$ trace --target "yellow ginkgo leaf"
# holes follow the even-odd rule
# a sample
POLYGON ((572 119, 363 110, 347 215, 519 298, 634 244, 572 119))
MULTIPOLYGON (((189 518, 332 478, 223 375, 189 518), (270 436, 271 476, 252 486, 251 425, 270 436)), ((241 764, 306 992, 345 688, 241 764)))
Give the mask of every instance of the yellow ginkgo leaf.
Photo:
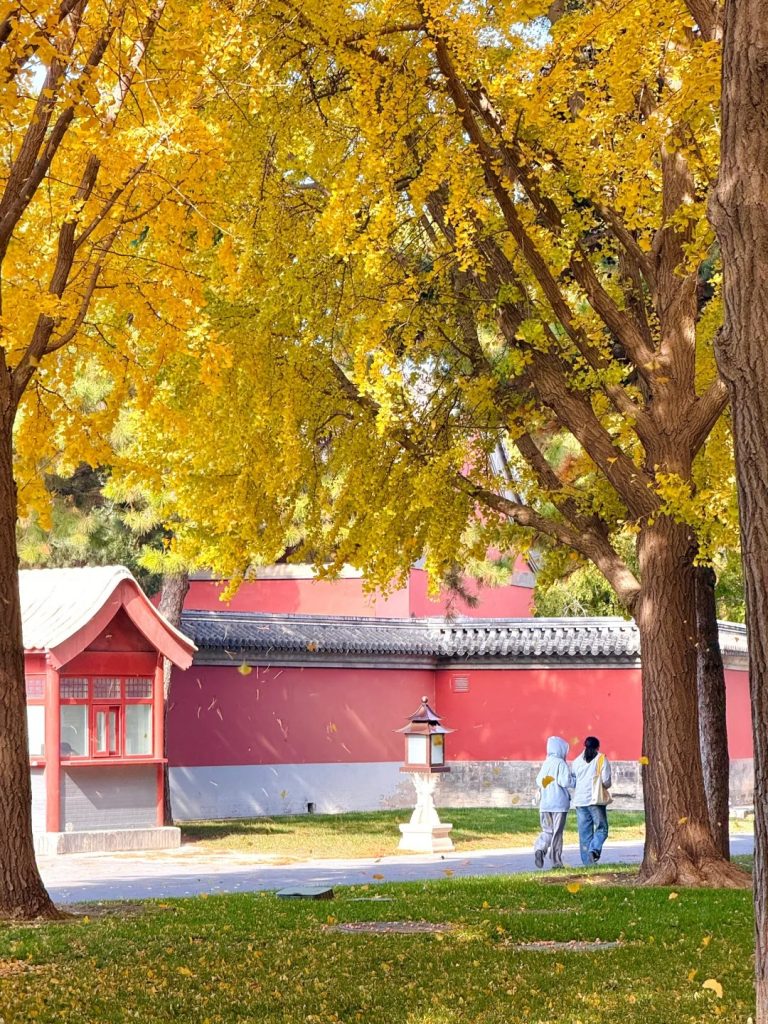
POLYGON ((244 676, 249 676, 252 672, 252 667, 244 662, 239 665, 237 669, 238 673, 244 676))
POLYGON ((541 784, 544 789, 554 781, 554 777, 547 775, 542 780, 541 784))
POLYGON ((455 872, 451 869, 445 868, 447 869, 443 869, 443 874, 447 876, 452 876, 455 872))
POLYGON ((702 938, 702 943, 701 941, 702 946, 706 947, 710 944, 712 936, 711 935, 707 935, 702 938))
POLYGON ((488 901, 483 901, 482 905, 482 909, 489 909, 490 905, 488 901))
POLYGON ((567 892, 574 894, 580 891, 581 885, 578 883, 574 882, 566 885, 567 892))
POLYGON ((678 824, 683 825, 687 823, 688 821, 688 816, 684 816, 679 819, 678 824))
POLYGON ((648 765, 649 763, 649 758, 644 755, 639 758, 638 764, 643 765, 648 765))
POLYGON ((678 893, 676 892, 670 892, 670 893, 668 897, 669 900, 674 900, 678 899, 678 893))
POLYGON ((697 969, 693 969, 688 973, 687 978, 688 981, 693 981, 698 972, 697 969))
POLYGON ((711 978, 704 981, 701 988, 710 990, 719 998, 723 998, 723 988, 720 982, 711 978))
POLYGON ((380 880, 384 878, 384 874, 382 874, 377 873, 372 875, 372 879, 373 878, 377 880, 380 880))

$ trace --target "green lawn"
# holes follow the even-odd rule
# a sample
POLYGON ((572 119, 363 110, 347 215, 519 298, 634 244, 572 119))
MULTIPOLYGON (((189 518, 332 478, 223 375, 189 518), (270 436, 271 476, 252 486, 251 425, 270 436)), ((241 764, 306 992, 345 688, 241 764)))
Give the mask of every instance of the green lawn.
MULTIPOLYGON (((196 822, 182 825, 183 841, 202 844, 211 850, 278 855, 287 858, 328 857, 375 857, 396 853, 399 839, 398 823, 408 821, 409 812, 400 810, 330 815, 310 815, 242 820, 196 822)), ((454 809, 443 808, 439 812, 441 820, 454 823, 453 840, 458 851, 531 846, 538 832, 539 811, 533 809, 473 808, 454 809)), ((644 815, 640 812, 609 811, 610 839, 641 839, 644 834, 644 815)), ((570 813, 565 838, 566 843, 577 843, 575 813, 570 813)), ((752 831, 752 822, 732 822, 734 829, 752 831)))
POLYGON ((255 1024, 369 1024, 688 1024, 712 1020, 744 1024, 752 1013, 752 918, 750 893, 742 891, 666 890, 635 888, 609 873, 596 872, 575 882, 573 875, 447 880, 425 884, 361 886, 339 890, 334 901, 282 901, 272 894, 242 895, 150 903, 126 910, 115 904, 109 914, 65 923, 0 928, 0 1016, 5 1024, 255 1024), (428 922, 450 926, 447 932, 414 934, 338 932, 335 926, 371 922, 428 922), (524 943, 618 942, 618 946, 590 952, 545 946, 534 951, 519 948, 524 943), (722 997, 702 984, 708 980, 722 987, 722 997))

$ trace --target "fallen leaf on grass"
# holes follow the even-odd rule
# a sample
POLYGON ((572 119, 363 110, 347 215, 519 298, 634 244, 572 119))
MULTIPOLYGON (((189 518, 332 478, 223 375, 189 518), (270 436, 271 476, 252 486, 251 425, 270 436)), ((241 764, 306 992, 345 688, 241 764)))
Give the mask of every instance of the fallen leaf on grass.
POLYGON ((678 899, 678 893, 676 892, 671 892, 668 897, 669 900, 674 900, 678 899))
POLYGON ((711 978, 704 981, 701 988, 710 990, 719 998, 723 998, 723 988, 720 982, 711 978))
POLYGON ((574 894, 580 891, 581 885, 575 882, 573 883, 566 884, 566 888, 569 893, 574 894))

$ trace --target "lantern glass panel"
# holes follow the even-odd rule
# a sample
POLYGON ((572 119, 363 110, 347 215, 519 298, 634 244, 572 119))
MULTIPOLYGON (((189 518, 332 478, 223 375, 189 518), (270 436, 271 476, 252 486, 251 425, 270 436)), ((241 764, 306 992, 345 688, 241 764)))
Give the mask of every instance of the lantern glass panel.
POLYGON ((431 765, 443 765, 445 760, 444 749, 444 739, 443 735, 437 734, 431 736, 431 765))
POLYGON ((406 747, 407 759, 407 763, 418 765, 428 765, 428 748, 427 743, 428 737, 424 735, 406 735, 407 743, 406 747))

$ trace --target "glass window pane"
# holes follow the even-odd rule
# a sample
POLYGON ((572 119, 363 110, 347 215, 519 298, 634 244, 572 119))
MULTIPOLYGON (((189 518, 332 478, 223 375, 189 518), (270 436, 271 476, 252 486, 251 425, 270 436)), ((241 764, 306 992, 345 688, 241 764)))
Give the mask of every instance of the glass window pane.
POLYGON ((428 738, 424 735, 407 735, 407 759, 409 764, 426 765, 428 762, 427 758, 428 746, 428 738))
POLYGON ((88 707, 84 705, 63 705, 60 710, 61 718, 61 755, 66 756, 85 756, 89 753, 88 746, 88 707))
POLYGON ((41 705, 27 706, 27 722, 29 746, 29 752, 30 756, 43 756, 45 752, 44 744, 45 736, 45 708, 41 705))
POLYGON ((105 753, 107 749, 106 746, 106 721, 107 711, 97 711, 95 717, 96 743, 96 753, 105 753))
POLYGON ((127 705, 125 709, 126 717, 126 747, 125 751, 127 755, 152 754, 152 705, 138 704, 136 705, 127 705))

